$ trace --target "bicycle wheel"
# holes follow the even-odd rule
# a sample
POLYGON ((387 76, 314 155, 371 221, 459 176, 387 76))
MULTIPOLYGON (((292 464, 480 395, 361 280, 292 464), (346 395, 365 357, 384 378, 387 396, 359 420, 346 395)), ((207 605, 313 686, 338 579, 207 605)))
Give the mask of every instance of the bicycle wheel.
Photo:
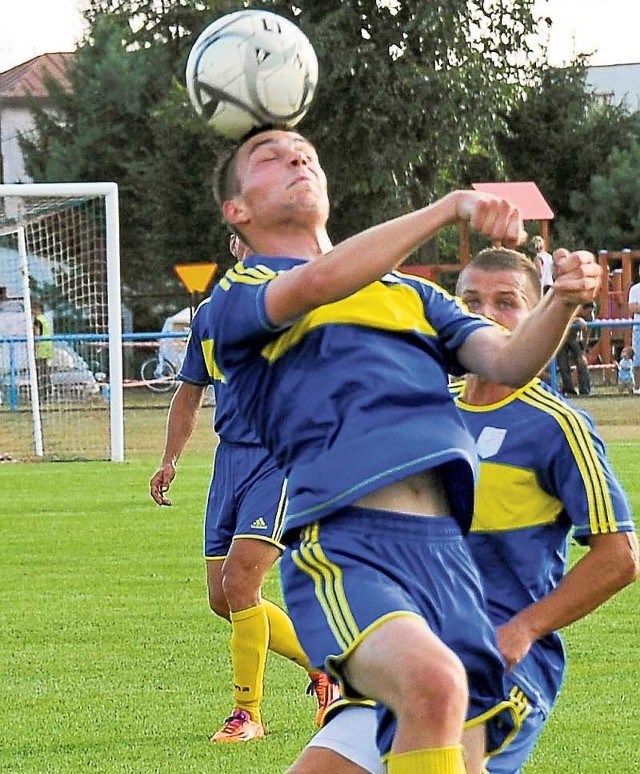
POLYGON ((153 392, 161 393, 169 391, 175 387, 175 380, 176 372, 174 367, 169 361, 165 360, 160 361, 156 356, 143 361, 140 371, 141 378, 147 388, 153 392))

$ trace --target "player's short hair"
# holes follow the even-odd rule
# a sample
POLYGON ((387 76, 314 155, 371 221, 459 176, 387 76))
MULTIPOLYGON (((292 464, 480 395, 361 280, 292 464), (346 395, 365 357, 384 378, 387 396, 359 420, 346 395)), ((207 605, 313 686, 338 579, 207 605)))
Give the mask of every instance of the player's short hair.
POLYGON ((531 259, 519 251, 503 248, 486 248, 478 253, 459 274, 456 291, 459 292, 466 268, 477 268, 487 272, 508 271, 520 272, 527 276, 532 298, 537 302, 541 296, 540 278, 531 259))

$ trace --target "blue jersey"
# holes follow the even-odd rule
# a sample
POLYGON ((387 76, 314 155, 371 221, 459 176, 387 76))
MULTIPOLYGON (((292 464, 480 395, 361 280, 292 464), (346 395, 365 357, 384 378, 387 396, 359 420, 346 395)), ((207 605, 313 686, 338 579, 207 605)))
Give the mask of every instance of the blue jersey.
POLYGON ((447 372, 463 373, 455 352, 471 332, 492 323, 465 310, 458 301, 431 282, 393 272, 342 300, 315 309, 277 330, 265 312, 265 289, 276 275, 305 263, 295 258, 252 256, 230 269, 213 291, 208 313, 216 347, 216 356, 240 410, 288 478, 288 506, 285 531, 294 530, 323 517, 392 482, 440 465, 454 513, 465 531, 472 513, 476 452, 448 390, 447 372))
POLYGON ((209 303, 209 298, 198 307, 192 321, 184 359, 177 377, 178 380, 201 386, 212 384, 216 394, 216 405, 214 429, 218 436, 226 442, 241 444, 261 445, 258 437, 238 412, 224 377, 215 361, 214 354, 214 343, 210 329, 211 321, 207 311, 209 303))
MULTIPOLYGON (((502 625, 520 611, 549 594, 558 584, 566 569, 569 532, 582 542, 590 536, 634 529, 627 500, 612 470, 603 445, 588 415, 571 406, 546 384, 536 379, 500 402, 482 407, 463 402, 463 384, 453 385, 452 390, 460 394, 456 401, 466 424, 475 439, 480 462, 480 470, 475 512, 468 541, 485 587, 489 614, 495 625, 502 625)), ((552 633, 534 643, 526 657, 514 668, 513 678, 547 713, 553 704, 563 678, 565 657, 559 633, 552 633)))

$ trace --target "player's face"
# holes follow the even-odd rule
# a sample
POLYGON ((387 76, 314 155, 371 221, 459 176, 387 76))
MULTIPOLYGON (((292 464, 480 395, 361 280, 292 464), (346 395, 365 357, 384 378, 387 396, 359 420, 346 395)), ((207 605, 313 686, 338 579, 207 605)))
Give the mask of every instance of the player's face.
POLYGON ((472 312, 481 314, 499 323, 509 330, 513 330, 518 324, 526 318, 537 301, 531 289, 529 276, 522 272, 511 270, 487 271, 474 267, 467 267, 462 275, 458 289, 459 294, 472 312))
POLYGON ((248 140, 238 151, 236 171, 240 192, 239 197, 253 221, 276 224, 280 219, 310 219, 315 223, 326 223, 329 209, 326 176, 320 165, 315 149, 305 138, 294 132, 274 130, 262 133, 248 140))

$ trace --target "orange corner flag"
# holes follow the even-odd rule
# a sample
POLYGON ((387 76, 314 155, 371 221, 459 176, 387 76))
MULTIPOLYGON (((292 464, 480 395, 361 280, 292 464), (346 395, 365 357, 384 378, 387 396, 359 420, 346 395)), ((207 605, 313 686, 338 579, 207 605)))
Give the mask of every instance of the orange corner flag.
POLYGON ((174 265, 174 270, 180 280, 189 292, 205 292, 209 287, 215 274, 217 267, 217 263, 194 263, 188 264, 174 265))

